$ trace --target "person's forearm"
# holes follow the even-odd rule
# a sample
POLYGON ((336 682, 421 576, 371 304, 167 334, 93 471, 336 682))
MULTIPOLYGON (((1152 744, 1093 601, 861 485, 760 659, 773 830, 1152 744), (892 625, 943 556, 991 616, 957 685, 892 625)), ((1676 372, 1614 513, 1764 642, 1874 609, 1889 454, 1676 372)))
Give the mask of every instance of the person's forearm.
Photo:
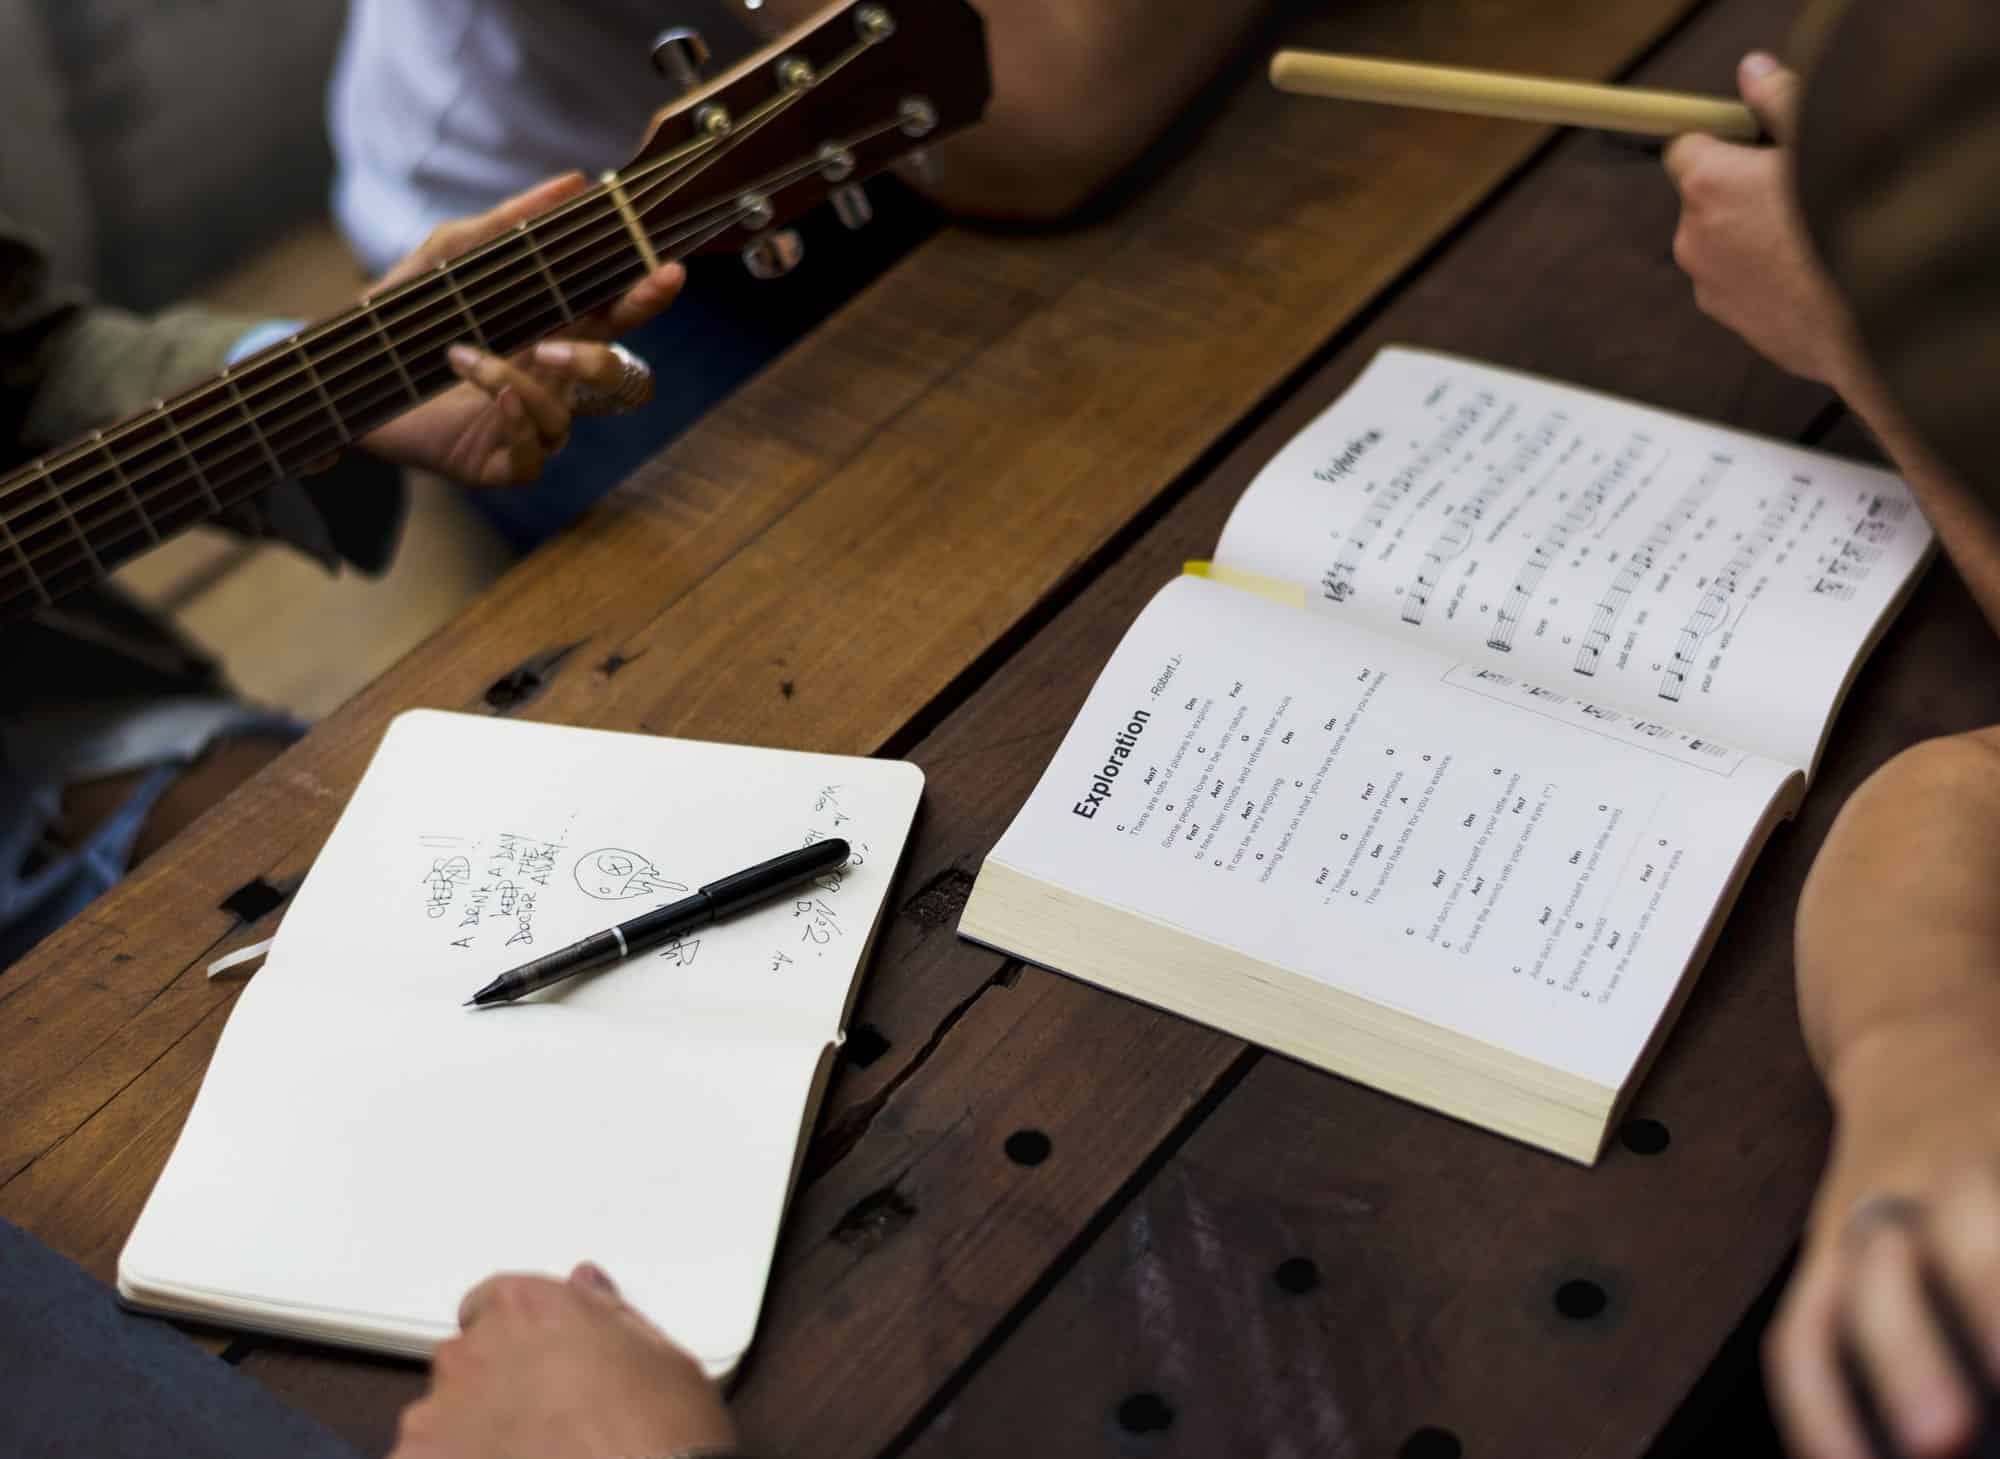
POLYGON ((1870 1088, 1881 1070, 1951 1060, 1967 1052, 2000 1058, 2000 810, 2000 729, 1921 744, 1892 761, 1861 787, 1844 807, 1805 885, 1798 912, 1797 971, 1801 1018, 1809 1049, 1838 1104, 1844 1090, 1870 1088))
MULTIPOLYGON (((930 148, 924 167, 901 169, 907 181, 953 213, 974 217, 1034 222, 1058 220, 1073 212, 1130 166, 1232 56, 1272 5, 1268 0, 972 0, 986 22, 994 95, 983 122, 930 148)), ((766 29, 774 31, 808 18, 824 7, 820 0, 771 0, 758 12, 766 29)))
POLYGON ((1833 382, 1845 401, 1874 436, 1909 486, 1990 626, 2000 634, 2000 520, 1921 444, 1879 382, 1863 372, 1855 379, 1833 382))

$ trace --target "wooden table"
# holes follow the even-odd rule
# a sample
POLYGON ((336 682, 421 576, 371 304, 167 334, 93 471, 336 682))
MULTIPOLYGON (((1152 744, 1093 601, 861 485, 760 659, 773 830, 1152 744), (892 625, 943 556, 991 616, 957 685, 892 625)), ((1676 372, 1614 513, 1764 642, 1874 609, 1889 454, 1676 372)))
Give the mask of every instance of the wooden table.
MULTIPOLYGON (((1795 1030, 1787 941, 1796 888, 1837 804, 1871 768, 1912 740, 2000 719, 2000 677, 1955 672, 1985 631, 1953 578, 1934 573, 1857 688, 1804 814, 1767 851, 1620 1144, 1587 1171, 1267 1055, 1225 1037, 957 941, 953 925, 974 874, 1143 600, 1188 557, 1205 555, 1253 471, 1390 340, 1438 346, 1802 441, 1851 435, 1823 391, 1780 376, 1695 312, 1668 255, 1674 200, 1652 161, 1602 137, 1279 98, 1246 69, 1174 140, 1147 186, 1085 228, 1041 239, 947 229, 157 859, 0 982, 0 1211, 105 1278, 191 1102, 233 994, 201 977, 209 958, 276 925, 259 887, 286 891, 306 869, 391 714, 421 704, 918 761, 930 777, 925 807, 777 1259, 765 1318, 734 1402, 753 1450, 777 1456, 1222 1455, 1640 1455, 1659 1437, 1794 1243, 1823 1150, 1827 1120, 1795 1030)), ((1743 48, 1781 41, 1793 0, 1355 0, 1281 23, 1269 40, 1720 89, 1743 48)), ((269 1341, 204 1336, 230 1360, 378 1454, 421 1370, 269 1341)))

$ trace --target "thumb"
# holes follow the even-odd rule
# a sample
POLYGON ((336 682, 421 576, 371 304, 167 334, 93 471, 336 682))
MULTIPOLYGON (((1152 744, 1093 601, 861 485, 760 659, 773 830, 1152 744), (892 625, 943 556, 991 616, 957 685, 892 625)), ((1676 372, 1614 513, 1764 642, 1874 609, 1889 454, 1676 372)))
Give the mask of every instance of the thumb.
POLYGON ((571 1286, 594 1292, 615 1302, 622 1302, 622 1298, 616 1286, 608 1275, 594 1263, 586 1261, 578 1264, 569 1276, 568 1281, 571 1286))
POLYGON ((1781 145, 1791 145, 1800 88, 1798 76, 1765 51, 1756 51, 1745 56, 1738 68, 1738 84, 1744 99, 1769 135, 1781 145))

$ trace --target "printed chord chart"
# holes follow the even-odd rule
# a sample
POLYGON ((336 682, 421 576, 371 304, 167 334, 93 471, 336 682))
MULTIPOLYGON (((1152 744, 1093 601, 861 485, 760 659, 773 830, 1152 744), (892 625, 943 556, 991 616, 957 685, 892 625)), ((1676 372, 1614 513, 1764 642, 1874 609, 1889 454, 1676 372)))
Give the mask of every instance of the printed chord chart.
POLYGON ((1849 536, 1841 541, 1834 555, 1821 559, 1821 573, 1810 588, 1814 594, 1844 601, 1854 598, 1859 583, 1869 576, 1874 563, 1882 556, 1885 545, 1894 540, 1911 505, 1908 501, 1889 499, 1876 495, 1867 502, 1856 520, 1849 536))
POLYGON ((1401 616, 1406 623, 1421 625, 1431 596, 1441 579, 1445 566, 1465 551, 1472 541, 1478 526, 1490 510, 1530 470, 1555 441, 1568 419, 1567 413, 1557 410, 1523 440, 1514 453, 1498 467, 1475 495, 1451 513, 1436 540, 1425 553, 1412 591, 1407 595, 1401 616))
POLYGON ((1324 598, 1337 603, 1346 601, 1354 592, 1354 579, 1368 548, 1389 517, 1414 486, 1447 457, 1479 423, 1496 402, 1493 393, 1482 391, 1459 407, 1442 427, 1404 468, 1369 496, 1361 518, 1344 542, 1341 555, 1322 576, 1321 584, 1324 598))
POLYGON ((1714 455, 1698 481, 1652 529, 1642 543, 1629 554, 1595 613, 1573 668, 1577 673, 1594 677, 1599 661, 1633 592, 1682 530, 1693 520, 1701 504, 1723 479, 1734 462, 1728 456, 1714 455))
POLYGON ((1752 568, 1782 532, 1787 521, 1797 509, 1812 483, 1806 478, 1794 477, 1722 570, 1713 579, 1684 627, 1659 689, 1659 697, 1678 703, 1703 642, 1727 620, 1734 597, 1752 568))
POLYGON ((1609 495, 1630 476, 1651 446, 1650 436, 1636 432, 1617 458, 1584 489, 1567 511, 1550 525, 1529 556, 1497 614, 1494 627, 1487 641, 1489 647, 1502 652, 1511 652, 1513 636, 1542 577, 1565 550, 1573 534, 1590 526, 1609 495))

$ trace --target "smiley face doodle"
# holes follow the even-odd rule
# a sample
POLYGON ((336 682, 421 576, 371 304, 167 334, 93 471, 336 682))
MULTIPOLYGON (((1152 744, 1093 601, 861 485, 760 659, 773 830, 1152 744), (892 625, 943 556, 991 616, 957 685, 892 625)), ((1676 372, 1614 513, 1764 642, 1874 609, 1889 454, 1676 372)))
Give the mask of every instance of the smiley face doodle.
POLYGON ((618 848, 606 848, 587 853, 577 861, 573 873, 578 886, 587 895, 597 900, 620 901, 649 896, 685 893, 689 889, 685 885, 665 878, 649 860, 639 853, 618 848))

